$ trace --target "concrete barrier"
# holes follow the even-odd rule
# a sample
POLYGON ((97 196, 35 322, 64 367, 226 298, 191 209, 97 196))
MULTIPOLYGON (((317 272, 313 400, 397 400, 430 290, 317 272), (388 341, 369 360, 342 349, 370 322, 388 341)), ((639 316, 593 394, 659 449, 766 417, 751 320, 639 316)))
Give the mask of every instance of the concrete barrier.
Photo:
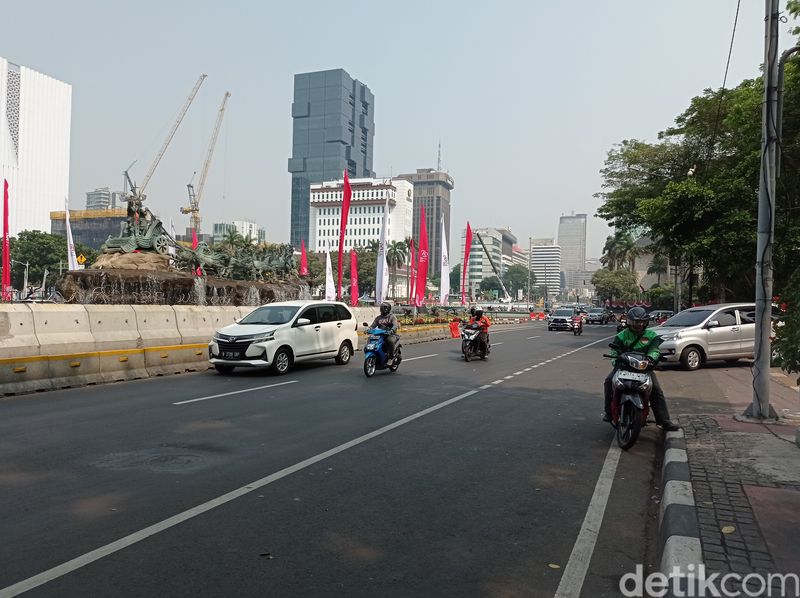
POLYGON ((15 394, 52 388, 50 381, 47 359, 40 357, 40 345, 35 333, 33 313, 28 305, 14 304, 2 306, 0 313, 0 394, 15 394))
POLYGON ((182 338, 177 326, 175 311, 172 306, 140 305, 131 306, 136 314, 137 326, 141 339, 144 355, 146 370, 150 376, 180 373, 188 370, 185 366, 187 360, 187 348, 181 347, 182 338))
POLYGON ((100 370, 94 337, 92 335, 87 310, 81 305, 29 304, 34 320, 34 325, 42 356, 48 356, 47 360, 50 382, 54 389, 97 383, 100 370))
POLYGON ((95 341, 100 369, 100 382, 109 382, 143 378, 148 377, 141 337, 137 327, 136 313, 131 305, 85 305, 91 331, 95 341))

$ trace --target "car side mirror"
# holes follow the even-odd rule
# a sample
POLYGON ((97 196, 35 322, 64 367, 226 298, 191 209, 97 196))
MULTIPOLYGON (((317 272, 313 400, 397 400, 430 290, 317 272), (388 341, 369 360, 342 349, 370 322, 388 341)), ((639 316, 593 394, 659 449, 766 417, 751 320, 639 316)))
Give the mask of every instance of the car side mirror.
POLYGON ((706 324, 706 328, 710 329, 713 328, 720 327, 720 325, 719 321, 715 320, 711 320, 706 324))
POLYGON ((298 318, 296 322, 297 327, 298 326, 305 326, 311 324, 311 320, 307 318, 298 318))

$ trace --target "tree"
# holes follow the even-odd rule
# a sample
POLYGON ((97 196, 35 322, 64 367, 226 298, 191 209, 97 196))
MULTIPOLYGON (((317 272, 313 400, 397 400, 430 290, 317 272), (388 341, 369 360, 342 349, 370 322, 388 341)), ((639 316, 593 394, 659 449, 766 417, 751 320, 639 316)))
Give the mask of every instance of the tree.
POLYGON ((456 264, 451 270, 449 275, 450 279, 450 286, 451 292, 455 292, 455 290, 461 288, 461 264, 456 264))
POLYGON ((491 276, 481 280, 479 287, 483 295, 487 296, 488 294, 496 292, 498 294, 502 292, 502 287, 499 279, 495 276, 491 276))
POLYGON ((380 241, 375 239, 370 239, 372 240, 369 240, 366 248, 368 251, 377 253, 379 251, 380 247, 380 241))
POLYGON ((392 241, 387 249, 386 255, 387 263, 390 268, 392 291, 392 296, 396 299, 396 272, 397 268, 403 266, 408 258, 408 249, 403 241, 392 241))
POLYGON ((238 247, 241 246, 244 239, 235 228, 231 228, 224 236, 222 242, 222 246, 226 249, 229 254, 233 255, 238 247))
MULTIPOLYGON (((20 231, 19 236, 10 238, 10 258, 23 264, 12 263, 12 284, 15 288, 22 289, 25 268, 24 263, 29 262, 28 278, 29 284, 37 284, 41 282, 46 268, 49 273, 48 278, 52 281, 59 272, 60 268, 67 269, 67 239, 63 237, 35 230, 20 231)), ((98 253, 85 245, 76 242, 76 254, 83 255, 87 258, 87 267, 96 260, 98 253)), ((0 257, 3 250, 0 246, 0 257)))
POLYGON ((376 275, 377 253, 366 248, 361 248, 356 250, 358 262, 358 275, 359 289, 361 293, 374 294, 376 279, 376 275))
POLYGON ((657 285, 660 286, 661 282, 661 275, 667 274, 669 265, 668 260, 665 256, 657 254, 652 257, 651 263, 647 270, 647 275, 657 275, 657 285))
POLYGON ((594 273, 592 277, 592 283, 595 287, 598 296, 603 300, 631 300, 637 298, 639 293, 639 289, 635 274, 627 270, 611 270, 607 268, 602 268, 594 273))
MULTIPOLYGON (((519 264, 513 264, 507 268, 503 274, 503 282, 511 296, 516 298, 518 290, 522 289, 524 294, 527 294, 529 271, 526 267, 519 264)), ((534 289, 536 278, 531 271, 530 276, 531 289, 534 289)))

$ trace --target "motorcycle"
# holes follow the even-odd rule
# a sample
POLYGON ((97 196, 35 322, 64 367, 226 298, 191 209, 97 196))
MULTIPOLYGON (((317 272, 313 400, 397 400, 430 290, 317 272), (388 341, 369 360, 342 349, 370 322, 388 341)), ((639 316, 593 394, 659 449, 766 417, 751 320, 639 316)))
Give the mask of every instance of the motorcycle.
POLYGON ((364 348, 365 359, 364 362, 364 372, 367 377, 372 377, 377 370, 389 369, 390 372, 395 372, 398 368, 402 360, 401 349, 401 344, 398 338, 396 342, 393 360, 389 361, 388 354, 384 351, 385 338, 389 331, 382 329, 369 329, 367 323, 362 324, 368 328, 366 332, 370 335, 368 341, 364 348))
POLYGON ((488 342, 486 348, 482 347, 480 336, 481 331, 479 325, 475 323, 471 324, 463 323, 461 333, 462 343, 461 348, 465 361, 469 362, 474 355, 479 355, 481 360, 485 360, 490 351, 488 342))
POLYGON ((572 317, 572 321, 573 335, 577 336, 581 335, 583 330, 583 320, 582 316, 578 315, 572 317))
POLYGON ((611 425, 616 429, 616 436, 619 447, 624 450, 631 448, 638 438, 642 427, 646 424, 649 411, 649 400, 652 389, 652 378, 651 373, 655 364, 647 358, 644 354, 635 352, 626 352, 617 356, 603 355, 616 360, 616 370, 612 379, 611 425))

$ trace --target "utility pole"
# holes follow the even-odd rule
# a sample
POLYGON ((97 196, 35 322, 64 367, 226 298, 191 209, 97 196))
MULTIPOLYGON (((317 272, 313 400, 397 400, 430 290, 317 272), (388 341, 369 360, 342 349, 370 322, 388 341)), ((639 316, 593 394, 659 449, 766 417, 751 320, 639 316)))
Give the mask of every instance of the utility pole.
POLYGON ((527 295, 528 311, 531 312, 531 278, 532 256, 532 240, 529 236, 529 242, 528 265, 528 274, 527 295))
POLYGON ((756 268, 756 308, 755 359, 753 367, 753 403, 743 414, 760 420, 777 417, 770 406, 769 375, 771 356, 771 301, 773 286, 772 250, 774 235, 777 125, 778 103, 778 42, 780 17, 779 0, 765 0, 765 31, 762 120, 762 141, 759 183, 756 268))

